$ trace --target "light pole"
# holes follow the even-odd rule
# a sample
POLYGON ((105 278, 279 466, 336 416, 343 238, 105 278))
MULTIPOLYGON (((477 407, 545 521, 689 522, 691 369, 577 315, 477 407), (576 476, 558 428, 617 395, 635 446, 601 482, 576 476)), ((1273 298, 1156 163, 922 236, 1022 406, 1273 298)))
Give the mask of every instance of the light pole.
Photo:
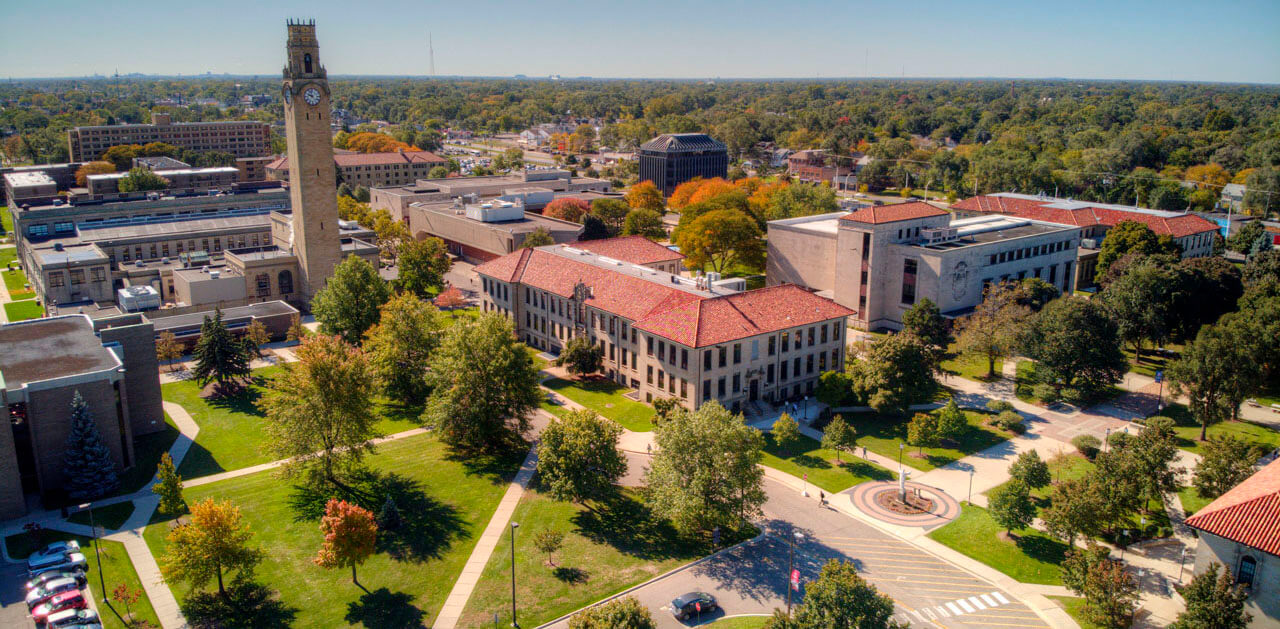
POLYGON ((803 541, 804 535, 798 531, 793 531, 793 537, 790 541, 789 564, 789 568, 787 578, 787 617, 791 618, 792 596, 792 591, 795 587, 799 580, 795 578, 794 560, 795 548, 796 544, 803 541))
POLYGON ((1178 582, 1180 585, 1182 582, 1183 572, 1184 568, 1185 560, 1186 549, 1185 547, 1181 549, 1180 558, 1180 562, 1178 582))
POLYGON ((512 521, 510 526, 511 530, 511 588, 512 626, 518 629, 516 603, 515 552, 516 530, 519 526, 518 522, 512 521))
POLYGON ((972 488, 972 483, 975 471, 972 467, 969 471, 969 483, 967 503, 971 504, 972 488))
POLYGON ((1109 426, 1105 432, 1102 450, 1106 453, 1107 445, 1109 441, 1109 434, 1111 430, 1109 426))
POLYGON ((899 445, 899 466, 901 469, 902 463, 902 454, 905 447, 904 443, 900 442, 899 445))

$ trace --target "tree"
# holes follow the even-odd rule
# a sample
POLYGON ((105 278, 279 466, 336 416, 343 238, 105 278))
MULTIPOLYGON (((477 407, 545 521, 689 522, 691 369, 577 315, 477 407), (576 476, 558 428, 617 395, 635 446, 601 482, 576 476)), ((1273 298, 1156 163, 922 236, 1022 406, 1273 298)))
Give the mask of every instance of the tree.
POLYGON ((791 446, 795 445, 800 439, 801 435, 797 421, 784 411, 775 422, 772 427, 771 432, 775 445, 785 453, 789 453, 791 446))
POLYGON ((611 237, 616 236, 622 232, 625 220, 631 209, 625 201, 615 198, 599 198, 592 201, 590 213, 604 223, 611 237))
POLYGON ((86 187, 88 183, 87 178, 90 175, 115 173, 117 170, 115 164, 109 161, 93 161, 84 164, 76 171, 75 176, 76 185, 79 187, 86 187))
POLYGON ((187 505, 183 495, 183 486, 181 476, 177 473, 171 457, 168 452, 164 452, 157 466, 157 481, 152 487, 152 492, 160 497, 157 511, 162 515, 177 515, 186 510, 187 505))
POLYGON ((1130 477, 1136 484, 1139 492, 1145 499, 1163 502, 1164 494, 1178 491, 1182 485, 1180 478, 1181 470, 1172 466, 1180 455, 1173 420, 1167 417, 1149 417, 1142 429, 1132 440, 1132 444, 1125 447, 1125 451, 1131 459, 1132 471, 1130 477))
POLYGON ((172 372, 173 366, 172 361, 181 358, 184 352, 183 345, 177 341, 176 337, 171 331, 165 331, 161 333, 156 341, 156 353, 158 362, 168 363, 172 372))
POLYGON ((1271 198, 1276 190, 1280 190, 1280 169, 1275 168, 1276 164, 1260 168, 1249 174, 1245 181, 1246 191, 1244 201, 1244 208, 1250 213, 1261 217, 1268 212, 1274 212, 1276 208, 1276 200, 1271 198))
POLYGON ((118 145, 108 148, 101 156, 101 160, 112 163, 114 167, 114 172, 126 171, 130 170, 132 166, 132 160, 140 155, 139 151, 142 147, 133 143, 132 145, 118 145))
POLYGON ((166 552, 160 563, 163 577, 169 582, 183 582, 198 589, 216 577, 219 593, 225 600, 227 593, 224 584, 224 572, 236 572, 237 582, 251 579, 255 568, 264 556, 261 551, 248 545, 252 534, 247 523, 243 522, 240 510, 229 501, 218 503, 209 498, 191 506, 190 522, 174 527, 168 534, 166 552))
POLYGON ((586 241, 591 240, 604 239, 612 237, 607 226, 599 217, 589 214, 584 216, 583 221, 583 231, 578 240, 586 241))
POLYGON ((1095 479, 1087 477, 1083 479, 1069 479, 1061 481, 1053 486, 1048 506, 1040 513, 1049 534, 1074 546, 1075 537, 1083 535, 1086 539, 1100 534, 1104 526, 1102 496, 1097 490, 1097 484, 1095 479))
POLYGON ((1248 591, 1233 581, 1229 570, 1214 561, 1205 571, 1194 576, 1189 584, 1179 590, 1186 604, 1185 610, 1180 613, 1169 629, 1247 629, 1253 616, 1245 611, 1245 605, 1249 597, 1248 591))
POLYGON ((1085 618, 1096 625, 1110 629, 1121 629, 1130 626, 1138 601, 1138 592, 1136 584, 1122 562, 1112 560, 1108 557, 1107 550, 1096 545, 1090 545, 1089 549, 1068 551, 1063 563, 1063 582, 1069 589, 1085 598, 1084 613, 1085 618))
POLYGON ((1251 444, 1230 434, 1224 434, 1205 441, 1201 460, 1197 463, 1192 483, 1201 498, 1212 499, 1221 495, 1251 476, 1254 471, 1253 466, 1258 458, 1257 449, 1251 444))
POLYGON ((306 335, 306 331, 301 322, 301 316, 296 313, 292 315, 290 325, 287 331, 286 336, 286 341, 295 343, 299 341, 306 335))
POLYGON ((553 420, 542 432, 538 448, 537 471, 542 484, 553 498, 583 503, 589 500, 603 500, 615 492, 615 484, 627 471, 627 462, 617 448, 617 441, 623 430, 618 424, 598 417, 592 410, 583 409, 568 412, 561 418, 553 420))
POLYGON ((446 331, 440 345, 431 357, 428 382, 433 388, 422 417, 424 423, 435 428, 447 442, 468 449, 495 448, 508 444, 529 429, 527 416, 544 399, 538 385, 540 378, 525 346, 517 341, 511 323, 497 313, 485 313, 470 325, 454 325, 446 331))
POLYGON ((449 177, 450 171, 446 166, 435 166, 428 173, 428 179, 443 179, 449 177))
POLYGON ((644 180, 632 186, 623 197, 632 209, 642 209, 654 211, 660 215, 665 209, 665 201, 661 193, 652 181, 644 180))
POLYGON ((556 244, 553 237, 544 227, 538 227, 533 231, 526 235, 519 248, 526 249, 556 244))
POLYGON ((1258 372, 1249 340, 1238 335, 1234 326, 1214 325, 1203 327, 1193 342, 1187 345, 1179 357, 1166 370, 1174 395, 1186 394, 1189 401, 1188 406, 1192 414, 1201 424, 1200 442, 1206 439, 1208 426, 1229 418, 1235 411, 1232 401, 1232 396, 1250 391, 1256 386, 1258 372))
POLYGON ((831 559, 822 568, 817 579, 806 584, 804 600, 794 611, 794 617, 789 620, 776 614, 764 627, 781 629, 898 629, 903 626, 893 619, 894 603, 890 597, 879 593, 875 587, 859 575, 856 565, 852 562, 831 559))
MULTIPOLYGON (((347 343, 358 345, 369 328, 378 322, 381 307, 388 301, 390 294, 387 284, 368 262, 354 255, 346 258, 335 269, 334 274, 316 294, 311 305, 315 319, 321 323, 321 333, 341 336, 347 343)), ((402 259, 401 274, 402 282, 405 266, 402 259)))
POLYGON ((543 216, 576 223, 582 223, 584 218, 590 210, 590 204, 585 200, 569 197, 565 197, 552 200, 543 208, 543 216))
POLYGON ((1061 292, 1053 285, 1037 277, 1028 277, 1017 283, 1015 300, 1019 305, 1026 306, 1032 312, 1038 312, 1046 304, 1060 296, 1061 292))
POLYGON ((908 425, 908 444, 918 447, 918 455, 923 457, 923 447, 937 447, 940 443, 940 439, 937 416, 927 413, 915 413, 908 425))
POLYGON ((853 396, 853 378, 849 373, 838 371, 826 371, 820 375, 818 385, 814 392, 817 400, 833 408, 845 405, 853 396))
POLYGON ((741 416, 732 414, 717 402, 711 400, 694 411, 679 410, 655 428, 656 453, 645 475, 651 507, 657 516, 671 520, 676 529, 686 535, 720 526, 737 530, 760 513, 760 508, 767 498, 762 486, 763 471, 759 466, 764 441, 759 431, 746 425, 741 416))
POLYGON ((259 319, 253 319, 247 328, 243 339, 247 348, 251 348, 255 352, 258 357, 262 357, 261 347, 270 342, 270 338, 265 326, 259 319))
POLYGON ((680 408, 680 400, 673 397, 660 397, 654 399, 652 403, 655 413, 655 418, 659 420, 664 420, 670 416, 676 409, 680 408))
POLYGON ((150 170, 142 167, 131 168, 128 173, 118 180, 118 191, 124 193, 165 189, 169 187, 170 181, 150 170))
POLYGON ((266 417, 264 429, 269 438, 267 448, 277 459, 289 459, 281 469, 287 477, 302 473, 312 482, 323 481, 341 487, 339 476, 358 466, 365 454, 373 451, 374 423, 377 416, 370 412, 374 390, 374 377, 366 353, 335 336, 316 335, 306 339, 295 351, 298 361, 285 364, 281 373, 272 379, 263 397, 263 407, 266 417))
POLYGON ((388 496, 384 502, 377 516, 377 526, 380 531, 394 531, 399 529, 403 523, 403 519, 398 508, 397 504, 392 496, 388 496))
POLYGON ((655 629, 656 626, 647 608, 632 596, 623 596, 599 605, 592 606, 576 613, 569 620, 569 629, 655 629))
POLYGON ((455 286, 450 286, 437 295, 433 302, 438 309, 448 311, 454 316, 453 311, 467 305, 467 301, 461 290, 455 286))
POLYGON ((382 306, 379 321, 365 333, 364 348, 374 376, 384 392, 391 399, 404 401, 414 405, 421 404, 430 392, 427 382, 427 371, 431 354, 438 345, 441 333, 449 326, 442 314, 429 302, 420 299, 412 293, 404 292, 395 296, 382 306))
POLYGON ((837 461, 840 462, 840 451, 854 452, 857 442, 857 434, 855 428, 849 425, 840 414, 836 414, 824 429, 821 444, 823 448, 834 450, 837 455, 837 461))
POLYGON ((957 344, 962 354, 970 356, 979 356, 986 359, 988 364, 987 378, 995 377, 994 365, 996 360, 1009 356, 1016 347, 1019 335, 1030 315, 1029 308, 1018 304, 1015 287, 1008 283, 992 284, 985 289, 983 301, 975 308, 974 312, 958 322, 957 344))
POLYGON ((1105 387, 1121 379, 1128 368, 1128 363, 1120 349, 1120 341, 1116 323, 1110 319, 1104 307, 1094 301, 1072 297, 1062 297, 1048 304, 1032 318, 1023 335, 1022 349, 1025 354, 1039 362, 1037 374, 1046 382, 1056 387, 1071 386, 1088 395, 1096 395, 1105 387))
POLYGON ((902 315, 903 332, 910 334, 921 340, 925 347, 939 352, 947 347, 950 337, 945 320, 943 319, 937 306, 934 302, 927 298, 922 298, 902 315))
POLYGON ((1170 337, 1176 324, 1175 310, 1181 302, 1194 296, 1182 294, 1175 272, 1149 260, 1142 260, 1128 268, 1123 275, 1108 285, 1099 297, 1115 321, 1120 338, 1132 344, 1137 358, 1141 361, 1143 341, 1163 342, 1170 337))
POLYGON ((567 342, 559 357, 553 362, 557 366, 564 366, 570 374, 580 376, 598 372, 602 368, 603 360, 603 347, 593 343, 589 337, 583 336, 575 336, 567 342))
POLYGON ((117 465, 109 449, 104 442, 92 413, 78 390, 73 395, 71 406, 70 428, 63 452, 63 488, 72 499, 78 501, 91 500, 111 494, 119 487, 117 465))
POLYGON ((622 235, 626 236, 635 235, 643 236, 651 240, 659 241, 667 238, 667 232, 661 216, 658 212, 646 209, 634 209, 625 217, 622 235))
POLYGON ((699 270, 709 267, 713 271, 722 273, 734 266, 759 267, 763 265, 765 249, 760 230, 752 219, 744 213, 734 210, 715 210, 701 215, 686 226, 678 228, 673 235, 673 241, 686 256, 685 264, 687 268, 699 270))
MULTIPOLYGON (((1103 275, 1112 263, 1127 253, 1133 252, 1143 255, 1150 255, 1162 253, 1181 253, 1172 242, 1162 242, 1146 224, 1134 221, 1123 220, 1119 222, 1108 230, 1103 240, 1097 260, 1096 271, 1097 275, 1103 275)), ((1185 205, 1176 209, 1185 209, 1185 205)))
POLYGON ((321 527, 324 537, 323 543, 313 561, 317 566, 328 569, 350 567, 353 583, 359 585, 356 572, 357 566, 365 561, 375 550, 378 528, 373 513, 359 506, 332 497, 326 504, 325 513, 321 520, 321 527))
POLYGON ((424 299, 429 297, 431 289, 438 288, 443 284, 444 276, 452 266, 445 244, 441 239, 432 237, 421 240, 406 241, 400 248, 398 261, 399 273, 395 284, 399 290, 411 292, 424 299))
POLYGON ((126 608, 125 621, 127 626, 134 626, 131 610, 131 606, 139 601, 144 592, 141 588, 132 588, 126 583, 118 583, 112 590, 111 598, 119 602, 123 603, 126 608))
POLYGON ((250 373, 248 352, 244 343, 233 337, 223 322, 221 310, 217 309, 212 319, 206 315, 202 325, 201 335, 192 354, 196 362, 192 374, 202 387, 211 382, 216 382, 219 394, 229 394, 228 386, 239 379, 248 377, 250 373))
POLYGON ((849 366, 855 389, 878 413, 905 413, 910 404, 931 398, 936 387, 931 353, 913 335, 897 334, 878 339, 863 350, 858 360, 849 366))
POLYGON ((953 399, 936 412, 938 436, 942 440, 956 442, 969 430, 968 420, 964 412, 953 399))
POLYGON ((1033 449, 1020 454, 1008 469, 1011 477, 1019 480, 1031 488, 1040 488, 1049 485, 1052 479, 1048 465, 1041 459, 1037 451, 1033 449))
POLYGON ((1248 222, 1227 238, 1227 249, 1231 251, 1244 254, 1249 252, 1254 243, 1258 238, 1266 233, 1265 228, 1261 221, 1254 220, 1248 222))
POLYGON ((777 189, 771 196, 769 204, 765 209, 766 220, 776 220, 836 212, 839 208, 834 189, 829 186, 809 183, 797 183, 777 189))
POLYGON ((561 530, 547 528, 535 533, 533 537, 533 545, 536 550, 547 555, 547 566, 554 566, 553 554, 562 547, 564 539, 564 534, 561 530))
POLYGON ((1015 478, 992 491, 989 496, 989 512, 993 520, 1011 534, 1014 529, 1020 529, 1029 526, 1036 516, 1036 508, 1032 501, 1028 487, 1023 481, 1015 478))

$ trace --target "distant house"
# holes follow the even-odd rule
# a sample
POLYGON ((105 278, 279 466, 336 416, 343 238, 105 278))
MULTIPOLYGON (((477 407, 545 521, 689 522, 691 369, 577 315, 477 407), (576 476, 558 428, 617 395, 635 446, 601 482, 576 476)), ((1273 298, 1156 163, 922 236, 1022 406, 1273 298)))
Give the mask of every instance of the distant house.
POLYGON ((1249 593, 1245 610, 1252 615, 1251 628, 1274 628, 1280 626, 1280 459, 1270 463, 1248 479, 1224 494, 1186 520, 1186 524, 1197 531, 1199 539, 1195 553, 1195 573, 1201 573, 1214 563, 1222 564, 1229 570, 1235 581, 1245 587, 1249 593))
POLYGON ((1223 209, 1229 208, 1233 211, 1242 211, 1245 194, 1247 190, 1246 186, 1242 184, 1231 183, 1224 186, 1221 194, 1219 206, 1223 209))

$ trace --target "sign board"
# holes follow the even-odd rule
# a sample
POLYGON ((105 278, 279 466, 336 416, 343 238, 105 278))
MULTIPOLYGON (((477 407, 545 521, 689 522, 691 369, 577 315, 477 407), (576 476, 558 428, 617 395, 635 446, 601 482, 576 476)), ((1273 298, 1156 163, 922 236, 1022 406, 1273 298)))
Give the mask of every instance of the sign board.
POLYGON ((1158 383, 1163 382, 1163 370, 1157 370, 1154 375, 1154 381, 1158 383))
POLYGON ((796 569, 791 570, 791 576, 790 580, 792 589, 799 592, 800 586, 800 572, 796 569))

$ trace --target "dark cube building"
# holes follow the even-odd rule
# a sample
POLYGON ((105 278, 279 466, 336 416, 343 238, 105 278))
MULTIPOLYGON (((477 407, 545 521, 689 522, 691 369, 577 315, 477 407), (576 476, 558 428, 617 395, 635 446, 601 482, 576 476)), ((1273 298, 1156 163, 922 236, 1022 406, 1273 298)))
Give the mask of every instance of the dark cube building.
POLYGON ((663 134, 642 145, 639 150, 639 179, 651 181, 666 196, 670 196, 678 185, 696 177, 711 178, 727 176, 728 154, 726 145, 700 133, 682 133, 678 134, 663 134))

